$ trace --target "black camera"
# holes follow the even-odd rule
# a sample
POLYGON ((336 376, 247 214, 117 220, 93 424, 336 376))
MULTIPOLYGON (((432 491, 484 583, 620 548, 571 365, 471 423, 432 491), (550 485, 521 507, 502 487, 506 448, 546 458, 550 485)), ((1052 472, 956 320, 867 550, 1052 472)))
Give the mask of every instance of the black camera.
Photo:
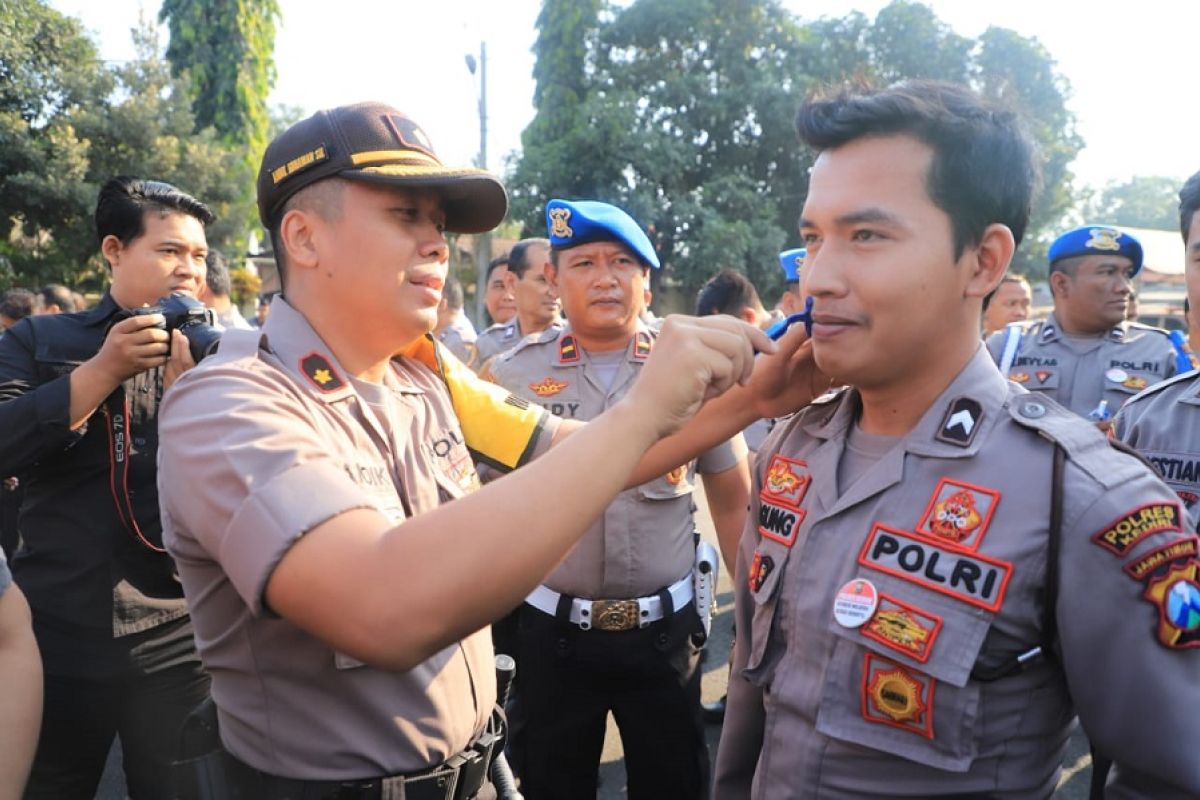
POLYGON ((222 333, 221 329, 217 327, 214 313, 199 301, 184 294, 173 294, 156 300, 156 305, 129 310, 129 315, 163 314, 165 322, 160 328, 168 331, 179 330, 187 339, 192 359, 198 363, 205 357, 216 352, 222 333))

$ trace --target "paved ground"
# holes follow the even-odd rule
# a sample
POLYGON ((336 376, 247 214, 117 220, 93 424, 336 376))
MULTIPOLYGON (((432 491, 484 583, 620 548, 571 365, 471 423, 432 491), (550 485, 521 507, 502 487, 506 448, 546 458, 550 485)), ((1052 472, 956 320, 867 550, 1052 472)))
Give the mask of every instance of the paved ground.
MULTIPOLYGON (((722 571, 719 585, 718 609, 709 646, 710 654, 704 666, 702 689, 704 702, 711 701, 723 696, 727 677, 727 660, 731 634, 733 595, 729 577, 722 571)), ((1087 800, 1090 779, 1090 761, 1086 741, 1082 734, 1077 734, 1072 741, 1064 766, 1064 772, 1055 798, 1063 800, 1087 800)), ((601 785, 597 800, 619 800, 625 797, 625 775, 619 734, 611 718, 600 770, 601 785)), ((96 800, 120 800, 124 797, 119 758, 114 754, 96 800)), ((697 504, 702 510, 697 518, 704 537, 716 545, 716 540, 702 492, 697 495, 697 504)), ((720 727, 712 724, 708 729, 708 744, 710 755, 715 763, 720 727)))

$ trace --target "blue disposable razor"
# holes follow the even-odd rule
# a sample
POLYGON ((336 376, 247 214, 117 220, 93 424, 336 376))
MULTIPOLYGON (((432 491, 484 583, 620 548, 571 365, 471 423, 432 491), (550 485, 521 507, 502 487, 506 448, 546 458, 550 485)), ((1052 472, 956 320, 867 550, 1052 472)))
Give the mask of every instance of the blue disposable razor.
POLYGON ((803 312, 792 314, 770 326, 765 332, 768 337, 775 341, 779 340, 794 323, 803 322, 805 326, 806 334, 811 337, 812 333, 812 316, 813 298, 810 296, 806 298, 805 308, 803 312))

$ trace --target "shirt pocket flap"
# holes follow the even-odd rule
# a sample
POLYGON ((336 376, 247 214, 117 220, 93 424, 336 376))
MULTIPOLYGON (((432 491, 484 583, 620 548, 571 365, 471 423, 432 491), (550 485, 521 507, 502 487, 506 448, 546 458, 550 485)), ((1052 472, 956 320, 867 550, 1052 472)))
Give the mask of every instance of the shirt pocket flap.
POLYGON ((1009 372, 1009 380, 1015 382, 1032 391, 1057 389, 1060 385, 1060 377, 1057 368, 1046 368, 1030 365, 1012 367, 1009 372))
POLYGON ((764 679, 763 661, 773 630, 778 594, 782 580, 782 576, 791 548, 770 540, 763 540, 754 552, 747 576, 749 590, 753 603, 749 641, 750 647, 747 663, 747 678, 756 683, 764 679))

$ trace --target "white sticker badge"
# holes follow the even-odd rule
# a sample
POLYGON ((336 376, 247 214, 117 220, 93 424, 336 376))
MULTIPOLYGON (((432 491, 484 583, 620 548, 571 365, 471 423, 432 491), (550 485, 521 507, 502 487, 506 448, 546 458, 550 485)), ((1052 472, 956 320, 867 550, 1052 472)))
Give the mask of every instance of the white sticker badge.
POLYGON ((838 624, 848 628, 856 628, 862 626, 873 616, 878 604, 878 591, 868 579, 854 579, 843 585, 836 595, 834 606, 834 617, 838 624))

